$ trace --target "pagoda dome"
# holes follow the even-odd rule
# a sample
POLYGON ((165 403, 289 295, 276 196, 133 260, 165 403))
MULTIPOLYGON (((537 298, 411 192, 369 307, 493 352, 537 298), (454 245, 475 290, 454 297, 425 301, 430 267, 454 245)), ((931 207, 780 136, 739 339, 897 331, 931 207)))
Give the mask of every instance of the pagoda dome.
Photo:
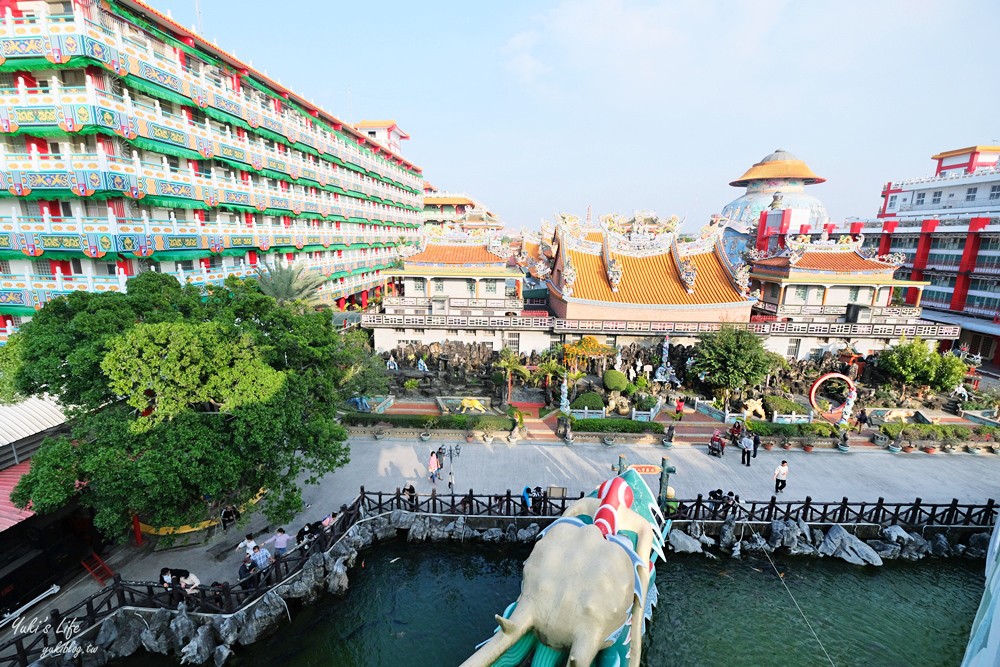
POLYGON ((742 177, 729 184, 735 187, 746 187, 753 181, 765 180, 794 179, 805 185, 823 183, 826 179, 817 176, 804 162, 785 150, 779 148, 772 153, 753 165, 742 177))

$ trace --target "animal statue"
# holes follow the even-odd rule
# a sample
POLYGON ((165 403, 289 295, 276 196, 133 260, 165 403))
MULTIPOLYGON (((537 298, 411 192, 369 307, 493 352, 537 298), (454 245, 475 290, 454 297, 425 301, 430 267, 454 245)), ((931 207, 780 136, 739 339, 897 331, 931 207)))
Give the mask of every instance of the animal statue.
POLYGON ((749 399, 744 402, 744 419, 748 419, 755 416, 762 420, 767 418, 762 403, 762 399, 749 399))
POLYGON ((479 399, 469 398, 463 398, 460 403, 460 413, 464 414, 470 409, 478 412, 485 413, 486 409, 479 399))
POLYGON ((911 410, 898 409, 894 409, 886 412, 883 418, 884 422, 888 422, 898 418, 900 423, 904 423, 906 419, 911 417, 913 413, 911 410))
POLYGON ((953 390, 950 396, 959 398, 963 401, 968 401, 969 397, 968 392, 962 383, 959 383, 953 390))
POLYGON ((356 396, 348 399, 348 402, 354 409, 360 412, 371 413, 371 407, 367 398, 363 396, 356 396))
POLYGON ((575 667, 590 667, 597 659, 599 664, 640 665, 645 617, 649 616, 656 597, 653 557, 662 558, 663 535, 659 526, 664 522, 651 491, 636 471, 628 470, 622 475, 604 482, 596 492, 570 505, 562 516, 540 534, 540 538, 524 565, 521 593, 516 602, 495 618, 500 627, 489 640, 460 667, 488 667, 495 664, 523 664, 530 653, 556 659, 544 664, 565 664, 575 667))

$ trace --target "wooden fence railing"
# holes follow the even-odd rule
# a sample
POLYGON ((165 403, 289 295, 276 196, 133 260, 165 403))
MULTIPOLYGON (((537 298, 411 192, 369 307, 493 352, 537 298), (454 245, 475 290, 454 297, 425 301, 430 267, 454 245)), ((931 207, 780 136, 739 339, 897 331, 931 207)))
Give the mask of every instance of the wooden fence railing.
MULTIPOLYGON (((358 498, 306 548, 300 544, 263 572, 231 585, 227 583, 214 587, 201 584, 193 594, 165 589, 160 583, 126 581, 116 574, 111 584, 65 611, 53 610, 42 629, 34 632, 15 632, 15 636, 0 646, 0 667, 25 667, 40 657, 44 649, 54 647, 65 639, 57 632, 63 620, 72 620, 77 638, 122 608, 173 609, 183 600, 192 613, 231 614, 253 603, 300 571, 314 550, 329 551, 362 517, 402 510, 435 515, 519 517, 557 517, 584 494, 573 497, 549 497, 547 493, 529 503, 509 490, 502 494, 437 494, 409 496, 402 492, 368 492, 362 486, 358 498)), ((809 523, 874 524, 894 523, 910 527, 992 527, 996 521, 997 505, 993 499, 982 505, 959 503, 957 499, 947 503, 924 503, 920 498, 908 503, 886 503, 882 497, 875 502, 851 502, 845 497, 839 502, 817 502, 808 497, 801 501, 779 501, 773 495, 769 501, 741 501, 734 504, 705 499, 700 495, 693 500, 673 500, 666 509, 668 517, 677 520, 721 521, 732 515, 740 520, 764 522, 800 518, 809 523)))

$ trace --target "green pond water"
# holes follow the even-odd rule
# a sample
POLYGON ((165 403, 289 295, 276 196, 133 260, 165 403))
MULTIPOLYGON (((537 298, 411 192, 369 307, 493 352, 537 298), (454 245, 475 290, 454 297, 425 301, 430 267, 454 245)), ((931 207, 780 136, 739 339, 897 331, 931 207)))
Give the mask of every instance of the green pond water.
MULTIPOLYGON (((984 583, 981 561, 929 560, 919 563, 888 563, 882 568, 860 568, 829 559, 789 558, 775 560, 781 579, 766 560, 710 561, 700 557, 672 557, 658 566, 659 603, 647 628, 643 666, 821 666, 830 664, 781 582, 788 586, 836 666, 952 666, 960 664, 984 583)), ((494 613, 500 613, 519 593, 522 564, 530 549, 519 545, 496 550, 472 545, 413 546, 400 543, 381 546, 358 557, 365 565, 350 572, 350 591, 344 600, 328 598, 316 606, 292 608, 292 621, 266 640, 238 651, 228 664, 288 667, 350 667, 373 666, 446 667, 460 664, 495 629, 494 613)), ((173 660, 142 654, 119 663, 129 667, 158 667, 177 664, 173 660)))

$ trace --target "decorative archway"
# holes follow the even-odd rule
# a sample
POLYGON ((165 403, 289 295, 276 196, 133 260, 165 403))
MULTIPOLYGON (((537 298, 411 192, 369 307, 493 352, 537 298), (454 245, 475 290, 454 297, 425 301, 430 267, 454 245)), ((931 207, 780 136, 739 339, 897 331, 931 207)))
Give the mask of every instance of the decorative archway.
POLYGON ((842 380, 848 385, 848 391, 845 403, 833 411, 841 410, 841 417, 838 424, 847 424, 850 418, 857 395, 857 388, 855 382, 849 377, 841 373, 830 372, 821 376, 812 384, 809 394, 809 398, 810 404, 816 412, 822 414, 823 412, 818 405, 816 399, 819 387, 828 381, 837 379, 842 380))

